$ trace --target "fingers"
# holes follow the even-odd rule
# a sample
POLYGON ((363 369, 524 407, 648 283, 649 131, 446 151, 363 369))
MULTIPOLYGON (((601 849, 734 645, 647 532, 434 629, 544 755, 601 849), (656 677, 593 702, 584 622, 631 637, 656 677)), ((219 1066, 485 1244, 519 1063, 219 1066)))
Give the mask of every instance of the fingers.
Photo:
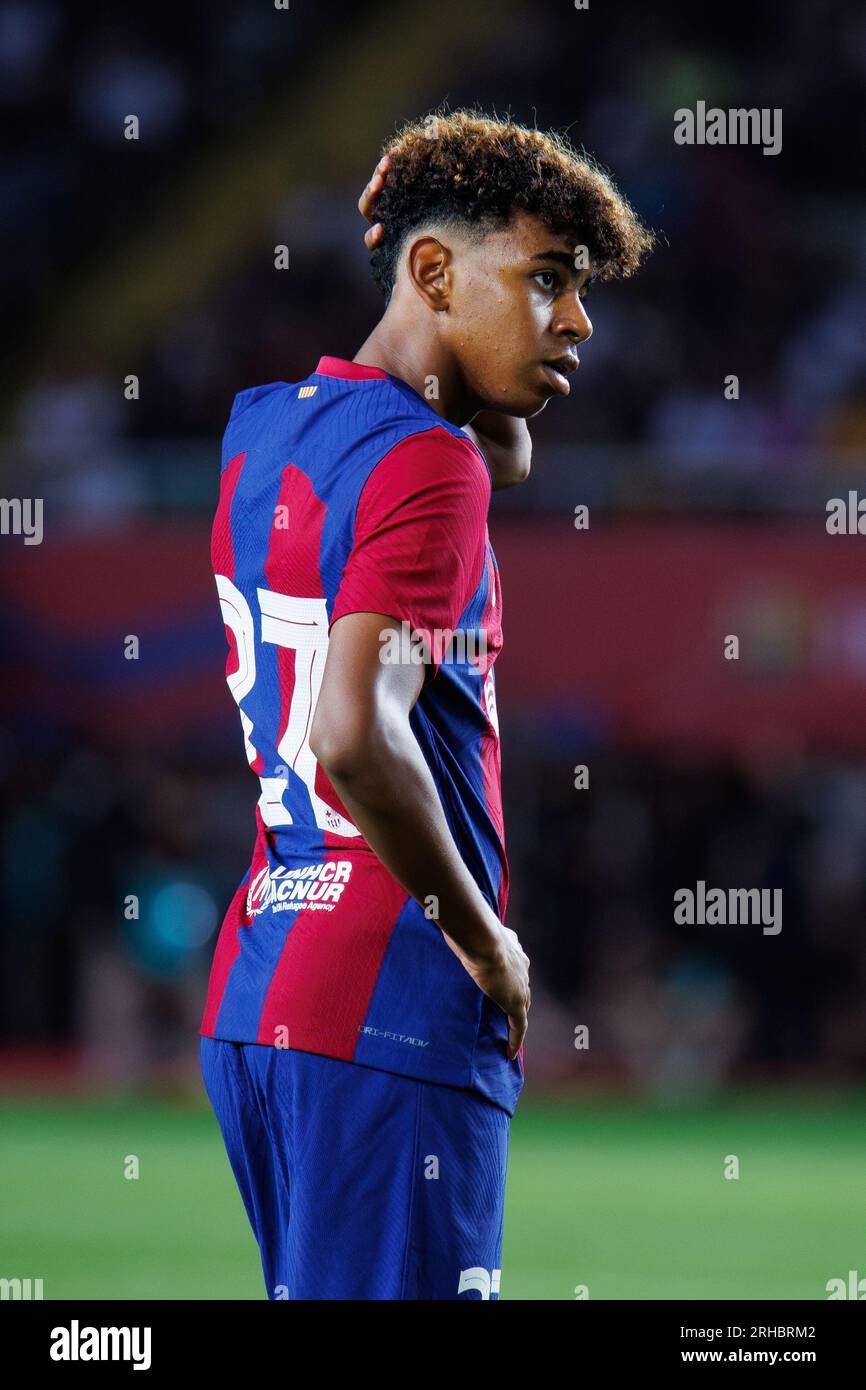
POLYGON ((358 201, 358 208, 361 214, 369 221, 373 220, 374 210, 377 199, 385 183, 385 179, 390 163, 390 157, 386 155, 381 158, 370 180, 364 189, 358 201))
POLYGON ((522 1011, 519 1015, 508 1015, 508 1039, 507 1048, 509 1060, 516 1060, 526 1035, 528 1024, 525 1011, 522 1011))
POLYGON ((364 238, 365 244, 370 251, 381 241, 383 233, 383 227, 381 223, 377 223, 366 231, 364 238))
POLYGON ((384 183, 384 178, 379 173, 375 173, 364 189, 358 201, 358 207, 360 212, 368 221, 372 221, 374 207, 384 183))
POLYGON ((524 1040, 528 1026, 528 1012, 531 1005, 531 996, 529 986, 529 959, 524 950, 515 931, 503 925, 502 930, 508 939, 509 948, 521 956, 525 969, 525 977, 523 1006, 519 1013, 508 1016, 509 1035, 508 1040, 508 1054, 510 1061, 515 1059, 524 1040))

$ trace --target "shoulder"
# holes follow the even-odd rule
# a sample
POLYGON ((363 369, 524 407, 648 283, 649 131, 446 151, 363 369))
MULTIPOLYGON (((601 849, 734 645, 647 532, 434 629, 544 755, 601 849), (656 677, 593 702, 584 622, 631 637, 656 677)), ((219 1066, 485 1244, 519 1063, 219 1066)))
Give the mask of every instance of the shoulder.
POLYGON ((279 381, 243 389, 235 395, 228 419, 233 420, 247 409, 261 400, 271 397, 277 392, 282 392, 290 389, 289 383, 279 381))
POLYGON ((491 489, 491 480, 486 460, 472 440, 461 430, 444 422, 420 424, 385 447, 368 483, 371 492, 389 485, 401 490, 448 491, 462 491, 489 504, 491 489))

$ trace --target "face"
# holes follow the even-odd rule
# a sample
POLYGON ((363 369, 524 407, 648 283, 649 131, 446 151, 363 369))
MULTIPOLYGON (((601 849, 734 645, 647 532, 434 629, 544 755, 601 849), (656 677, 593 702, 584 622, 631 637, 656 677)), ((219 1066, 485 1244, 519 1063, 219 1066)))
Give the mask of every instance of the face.
POLYGON ((448 312, 440 317, 440 332, 458 366, 464 389, 481 401, 483 406, 524 418, 537 414, 553 396, 569 394, 568 373, 575 368, 577 346, 591 337, 592 327, 582 301, 591 272, 569 237, 552 232, 535 217, 520 210, 508 228, 495 230, 476 243, 458 234, 451 238, 453 253, 448 268, 448 312))

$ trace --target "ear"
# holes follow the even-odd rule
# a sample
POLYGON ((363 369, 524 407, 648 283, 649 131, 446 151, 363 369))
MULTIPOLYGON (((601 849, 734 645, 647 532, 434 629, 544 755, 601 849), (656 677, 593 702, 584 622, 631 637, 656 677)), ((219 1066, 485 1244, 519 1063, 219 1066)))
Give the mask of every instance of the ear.
POLYGON ((431 235, 422 235, 412 241, 407 251, 406 264, 409 279, 414 288, 434 311, 439 312, 448 308, 450 300, 452 252, 439 239, 431 235))

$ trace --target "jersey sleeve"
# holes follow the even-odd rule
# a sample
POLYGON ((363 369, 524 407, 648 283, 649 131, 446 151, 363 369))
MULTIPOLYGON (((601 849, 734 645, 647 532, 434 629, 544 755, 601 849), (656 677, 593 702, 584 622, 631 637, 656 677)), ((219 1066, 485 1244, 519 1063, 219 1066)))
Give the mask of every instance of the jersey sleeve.
POLYGON ((353 544, 336 597, 330 624, 351 612, 376 612, 409 624, 411 631, 422 635, 431 657, 427 680, 439 669, 430 652, 432 632, 455 629, 482 576, 486 559, 486 524, 492 485, 484 461, 469 439, 461 440, 440 426, 402 439, 374 468, 362 489, 356 514, 353 544))

